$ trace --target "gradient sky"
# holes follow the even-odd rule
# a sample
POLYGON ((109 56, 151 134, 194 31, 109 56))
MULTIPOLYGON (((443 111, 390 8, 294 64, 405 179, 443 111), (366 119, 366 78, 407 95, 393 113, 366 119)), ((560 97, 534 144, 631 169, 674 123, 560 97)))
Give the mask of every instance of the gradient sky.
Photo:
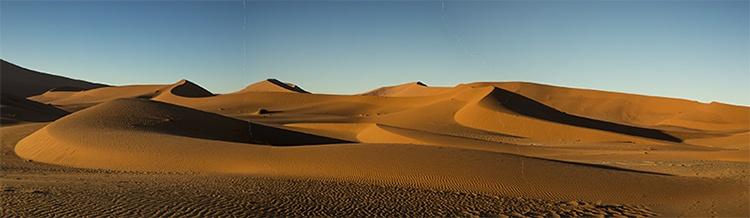
POLYGON ((4 1, 0 2, 0 57, 21 66, 65 76, 116 85, 151 83, 170 83, 185 78, 218 93, 236 91, 253 82, 267 78, 274 78, 298 84, 309 91, 323 93, 360 93, 380 86, 419 81, 438 87, 476 81, 527 81, 566 86, 597 89, 750 105, 750 6, 748 1, 625 1, 603 2, 586 1, 402 2, 341 2, 133 1, 104 2, 82 1, 4 1))

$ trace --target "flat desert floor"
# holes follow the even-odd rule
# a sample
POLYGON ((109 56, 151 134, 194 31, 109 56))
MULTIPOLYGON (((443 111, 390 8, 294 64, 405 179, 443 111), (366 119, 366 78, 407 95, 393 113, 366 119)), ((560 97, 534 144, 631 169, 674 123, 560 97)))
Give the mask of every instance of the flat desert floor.
POLYGON ((750 217, 750 107, 555 86, 521 82, 468 83, 450 87, 431 87, 419 82, 379 88, 357 95, 312 94, 300 87, 272 79, 257 82, 233 93, 215 94, 187 80, 161 85, 108 86, 31 71, 3 61, 0 169, 0 214, 7 216, 257 216, 661 216, 693 216, 750 217))

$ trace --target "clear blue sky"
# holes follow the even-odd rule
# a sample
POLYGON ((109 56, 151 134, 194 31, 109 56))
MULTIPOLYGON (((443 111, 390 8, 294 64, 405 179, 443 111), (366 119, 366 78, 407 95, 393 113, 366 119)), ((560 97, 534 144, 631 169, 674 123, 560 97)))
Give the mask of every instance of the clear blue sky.
POLYGON ((625 1, 603 2, 588 1, 404 2, 327 2, 157 1, 96 2, 90 1, 1 1, 0 6, 0 57, 23 66, 65 76, 110 84, 170 83, 186 78, 218 93, 238 90, 250 83, 267 78, 275 78, 295 83, 312 92, 331 93, 357 93, 381 86, 420 80, 431 85, 446 86, 475 81, 524 81, 645 94, 750 105, 750 6, 747 1, 625 1))

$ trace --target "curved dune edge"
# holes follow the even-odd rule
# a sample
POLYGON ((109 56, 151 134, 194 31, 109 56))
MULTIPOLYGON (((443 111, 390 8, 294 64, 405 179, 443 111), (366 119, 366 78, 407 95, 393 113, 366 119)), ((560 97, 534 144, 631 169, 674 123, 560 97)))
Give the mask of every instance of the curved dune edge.
MULTIPOLYGON (((663 144, 664 142, 656 139, 627 135, 615 132, 607 131, 597 128, 589 128, 566 124, 559 121, 554 122, 531 116, 518 114, 504 105, 516 99, 505 99, 509 96, 496 96, 498 91, 503 91, 499 94, 510 93, 491 86, 490 87, 472 88, 470 92, 463 94, 469 101, 453 115, 454 120, 458 123, 465 126, 478 129, 536 139, 544 142, 565 143, 597 142, 616 141, 626 141, 638 143, 648 143, 663 144)), ((521 108, 524 111, 533 110, 537 108, 521 108)), ((544 114, 553 114, 546 111, 544 114)), ((628 126, 620 125, 627 128, 628 126)))
POLYGON ((706 103, 683 99, 614 92, 589 89, 563 87, 526 82, 480 82, 462 85, 473 87, 482 87, 489 86, 501 88, 524 96, 567 113, 608 121, 626 124, 656 128, 666 125, 708 131, 731 132, 745 132, 750 130, 750 107, 725 104, 716 102, 706 103))
POLYGON ((50 104, 67 106, 74 105, 86 105, 90 106, 117 99, 126 98, 157 99, 164 101, 170 101, 178 99, 187 99, 200 98, 214 96, 214 94, 203 88, 187 80, 184 79, 172 84, 160 85, 139 85, 113 86, 103 87, 79 91, 51 90, 39 95, 29 97, 30 100, 50 104))
POLYGON ((183 79, 160 90, 160 94, 153 98, 177 97, 196 98, 203 97, 207 97, 214 96, 214 94, 200 86, 187 80, 183 79))

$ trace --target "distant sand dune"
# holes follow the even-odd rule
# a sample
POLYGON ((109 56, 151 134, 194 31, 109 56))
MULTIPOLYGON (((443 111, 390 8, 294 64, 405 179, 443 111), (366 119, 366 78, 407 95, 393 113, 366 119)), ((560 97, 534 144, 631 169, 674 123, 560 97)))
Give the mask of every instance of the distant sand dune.
POLYGON ((375 96, 392 97, 410 97, 423 96, 438 95, 450 91, 450 88, 444 87, 430 87, 425 84, 421 82, 414 82, 393 86, 389 86, 376 89, 362 94, 363 95, 375 96))
POLYGON ((645 126, 679 126, 694 129, 721 131, 750 131, 750 108, 743 106, 737 106, 713 102, 708 104, 688 100, 671 98, 639 95, 593 90, 569 88, 522 82, 502 82, 500 83, 477 83, 467 84, 467 86, 495 86, 527 97, 567 113, 614 122, 627 123, 645 126))
POLYGON ((4 125, 16 123, 50 121, 56 119, 68 113, 52 106, 37 103, 37 102, 26 100, 27 97, 41 94, 49 90, 83 90, 101 87, 105 87, 105 85, 87 82, 49 74, 35 71, 15 65, 4 60, 0 60, 0 93, 2 96, 0 99, 0 122, 4 125))
POLYGON ((83 106, 75 108, 78 110, 111 100, 122 98, 140 98, 149 99, 158 96, 164 88, 168 87, 168 85, 129 85, 127 86, 120 86, 106 87, 82 91, 50 91, 40 95, 31 97, 28 99, 41 102, 60 106, 64 108, 72 106, 83 106))
POLYGON ((49 74, 35 71, 21 67, 3 60, 0 60, 0 72, 2 72, 0 80, 2 84, 0 85, 2 93, 24 98, 40 94, 52 89, 56 89, 64 87, 71 89, 81 90, 101 87, 105 87, 106 85, 87 82, 49 74))
POLYGON ((276 79, 268 79, 263 81, 262 81, 249 85, 245 88, 239 91, 239 93, 250 92, 286 92, 305 93, 309 93, 296 85, 289 83, 285 83, 280 81, 276 79))
MULTIPOLYGON (((479 106, 498 113, 508 113, 518 115, 522 115, 531 118, 556 123, 573 126, 600 130, 622 134, 642 137, 675 142, 679 142, 682 140, 658 130, 630 126, 572 115, 567 114, 545 105, 527 98, 521 95, 498 88, 489 88, 489 93, 475 104, 479 106)), ((504 119, 499 119, 500 125, 496 126, 502 126, 504 119)), ((480 115, 478 113, 473 115, 480 115)))

